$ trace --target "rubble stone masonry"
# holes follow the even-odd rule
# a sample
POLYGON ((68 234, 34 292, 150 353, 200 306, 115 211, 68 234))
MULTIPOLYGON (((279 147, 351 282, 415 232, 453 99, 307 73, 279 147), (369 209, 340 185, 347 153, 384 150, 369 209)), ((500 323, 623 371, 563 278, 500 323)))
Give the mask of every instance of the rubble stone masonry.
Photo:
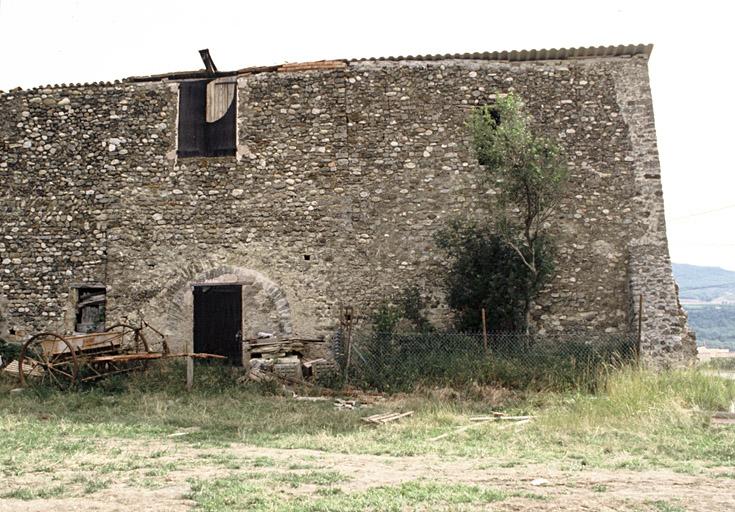
POLYGON ((108 322, 141 316, 168 333, 179 347, 192 337, 192 284, 239 283, 243 285, 244 338, 261 331, 310 336, 333 332, 342 305, 352 304, 362 314, 384 296, 408 285, 418 285, 428 297, 436 321, 446 321, 447 312, 438 286, 447 263, 433 242, 433 234, 453 216, 487 218, 495 191, 481 187, 466 125, 469 110, 513 89, 524 99, 536 129, 559 141, 566 151, 572 180, 552 227, 558 246, 556 273, 533 307, 533 323, 542 333, 578 329, 600 332, 628 332, 637 330, 638 296, 643 295, 643 353, 656 363, 677 364, 695 357, 695 345, 679 303, 668 254, 658 156, 645 55, 514 62, 470 59, 379 61, 349 61, 340 65, 241 74, 237 79, 237 157, 176 158, 178 83, 173 80, 43 88, 0 93, 0 337, 18 339, 39 330, 70 332, 74 326, 73 285, 102 284, 108 289, 108 322))

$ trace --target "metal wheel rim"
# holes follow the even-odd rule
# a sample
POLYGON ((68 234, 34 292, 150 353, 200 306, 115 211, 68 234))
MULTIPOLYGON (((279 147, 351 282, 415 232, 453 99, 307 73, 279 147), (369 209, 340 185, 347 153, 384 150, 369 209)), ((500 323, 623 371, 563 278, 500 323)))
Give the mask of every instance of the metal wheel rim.
POLYGON ((19 378, 21 386, 25 386, 31 383, 40 385, 49 384, 61 389, 69 389, 76 384, 78 373, 78 362, 76 352, 70 343, 61 336, 54 333, 40 333, 31 337, 22 347, 18 362, 19 378), (42 342, 50 338, 58 340, 67 346, 67 351, 57 354, 48 354, 43 350, 42 342), (27 360, 32 367, 31 373, 38 366, 43 367, 43 373, 39 383, 32 378, 26 379, 23 367, 27 360), (70 357, 62 357, 66 355, 70 357))

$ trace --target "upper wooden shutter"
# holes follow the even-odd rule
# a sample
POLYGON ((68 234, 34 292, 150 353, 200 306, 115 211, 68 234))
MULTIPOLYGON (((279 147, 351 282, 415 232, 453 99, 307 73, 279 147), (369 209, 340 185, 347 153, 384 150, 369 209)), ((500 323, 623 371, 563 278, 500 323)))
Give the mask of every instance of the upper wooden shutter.
POLYGON ((205 128, 206 86, 206 81, 187 81, 180 84, 179 94, 178 133, 178 155, 183 156, 196 156, 205 154, 207 147, 205 128))
POLYGON ((206 113, 206 132, 208 153, 213 156, 235 155, 236 148, 236 77, 213 80, 207 84, 206 113))

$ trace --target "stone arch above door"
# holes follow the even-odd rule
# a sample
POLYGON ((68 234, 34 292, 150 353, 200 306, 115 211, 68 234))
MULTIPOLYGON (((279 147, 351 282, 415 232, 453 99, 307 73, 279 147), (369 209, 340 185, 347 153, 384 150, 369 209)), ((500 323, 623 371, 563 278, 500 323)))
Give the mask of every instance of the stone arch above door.
POLYGON ((243 314, 243 339, 256 336, 258 332, 271 332, 275 334, 288 335, 293 333, 290 305, 284 292, 278 285, 263 273, 247 268, 223 265, 197 274, 190 279, 178 281, 167 288, 155 301, 158 306, 152 309, 165 311, 165 332, 169 336, 172 347, 183 350, 191 346, 193 327, 193 287, 198 286, 231 284, 242 286, 243 314))

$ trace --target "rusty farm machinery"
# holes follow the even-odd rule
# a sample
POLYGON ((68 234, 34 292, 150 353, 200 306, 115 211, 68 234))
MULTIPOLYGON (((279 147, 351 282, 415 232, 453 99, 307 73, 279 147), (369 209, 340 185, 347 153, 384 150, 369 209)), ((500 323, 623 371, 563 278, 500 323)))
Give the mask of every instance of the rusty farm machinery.
POLYGON ((226 359, 221 355, 197 353, 172 353, 163 334, 143 321, 139 326, 118 323, 102 332, 68 335, 45 332, 34 335, 23 344, 18 359, 6 367, 4 371, 17 374, 21 386, 43 386, 48 385, 62 389, 68 389, 80 384, 92 382, 108 376, 144 369, 151 361, 179 357, 210 359, 226 359))

